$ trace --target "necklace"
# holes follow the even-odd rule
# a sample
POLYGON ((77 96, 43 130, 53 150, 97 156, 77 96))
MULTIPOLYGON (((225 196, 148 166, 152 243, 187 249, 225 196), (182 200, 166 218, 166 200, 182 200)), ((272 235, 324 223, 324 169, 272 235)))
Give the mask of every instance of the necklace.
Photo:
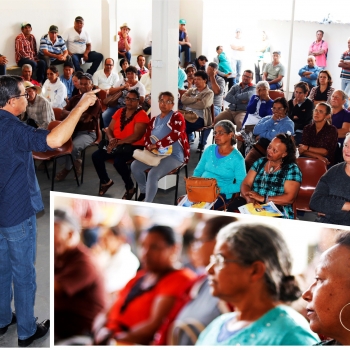
POLYGON ((280 163, 277 167, 271 166, 270 165, 270 160, 268 163, 268 174, 270 174, 277 171, 281 166, 281 165, 280 163))
POLYGON ((126 116, 126 107, 124 107, 121 114, 120 121, 120 130, 123 131, 126 125, 132 121, 135 116, 140 110, 139 106, 132 114, 128 119, 126 116))

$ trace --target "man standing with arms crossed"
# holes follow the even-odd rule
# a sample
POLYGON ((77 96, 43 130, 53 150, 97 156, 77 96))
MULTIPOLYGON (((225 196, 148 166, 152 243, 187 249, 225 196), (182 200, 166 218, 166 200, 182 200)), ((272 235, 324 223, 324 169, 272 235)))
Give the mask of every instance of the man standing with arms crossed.
POLYGON ((40 190, 35 173, 32 151, 47 151, 61 146, 70 138, 78 121, 85 110, 96 101, 95 91, 85 94, 68 118, 51 131, 33 128, 22 123, 17 116, 25 111, 27 104, 27 94, 20 77, 14 76, 0 76, 0 133, 2 137, 0 141, 0 162, 2 169, 0 180, 0 319, 0 335, 5 334, 9 326, 17 322, 18 346, 25 347, 30 345, 33 341, 42 337, 48 332, 50 325, 49 319, 37 324, 34 314, 34 304, 36 288, 35 256, 36 252, 36 213, 43 210, 43 205, 40 190), (14 286, 14 299, 16 314, 11 311, 12 287, 12 281, 14 286))

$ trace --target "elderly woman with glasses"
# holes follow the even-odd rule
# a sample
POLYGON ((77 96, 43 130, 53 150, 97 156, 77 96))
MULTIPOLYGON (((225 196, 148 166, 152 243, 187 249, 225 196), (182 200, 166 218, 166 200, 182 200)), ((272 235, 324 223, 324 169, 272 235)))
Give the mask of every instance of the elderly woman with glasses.
POLYGON ((222 198, 218 199, 214 206, 215 210, 223 205, 222 199, 226 202, 230 201, 233 194, 239 192, 241 184, 246 175, 243 156, 241 154, 234 146, 236 144, 235 131, 235 126, 230 120, 222 120, 217 123, 214 128, 214 132, 215 144, 211 145, 205 149, 204 153, 194 171, 193 175, 197 177, 210 178, 215 178, 220 189, 220 194, 222 198))
POLYGON ((310 208, 313 210, 323 214, 319 216, 318 220, 319 222, 350 226, 350 133, 348 133, 345 138, 343 146, 343 154, 344 162, 338 164, 330 168, 320 179, 312 196, 310 202, 310 208))
POLYGON ((162 158, 158 166, 153 167, 137 160, 132 163, 131 168, 132 173, 138 184, 140 189, 140 194, 137 201, 153 202, 155 196, 157 192, 159 179, 163 177, 174 169, 189 161, 189 144, 187 138, 185 120, 181 113, 173 111, 174 103, 174 95, 170 92, 166 91, 159 94, 159 108, 161 112, 157 117, 153 117, 148 124, 147 130, 144 138, 145 146, 148 150, 161 154, 171 153, 168 157, 162 158), (145 171, 150 169, 147 178, 145 171))
POLYGON ((200 335, 196 345, 278 345, 312 345, 318 341, 317 335, 311 332, 305 318, 286 304, 300 298, 301 293, 298 285, 291 273, 292 267, 291 257, 286 243, 280 233, 268 226, 253 224, 240 224, 234 223, 225 227, 219 232, 213 254, 207 267, 209 284, 213 295, 233 305, 236 310, 232 313, 226 313, 215 319, 200 335))

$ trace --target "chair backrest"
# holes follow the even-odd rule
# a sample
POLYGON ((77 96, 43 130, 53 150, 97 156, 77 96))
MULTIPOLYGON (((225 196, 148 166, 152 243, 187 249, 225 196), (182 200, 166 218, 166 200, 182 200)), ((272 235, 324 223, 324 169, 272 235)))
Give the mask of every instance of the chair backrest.
POLYGON ((296 210, 311 211, 309 205, 310 199, 315 189, 318 182, 321 177, 327 170, 326 163, 321 160, 313 158, 309 158, 299 157, 297 160, 297 164, 302 174, 302 182, 296 199, 293 204, 294 214, 296 219, 296 210))
POLYGON ((214 108, 214 104, 212 104, 211 107, 211 113, 212 125, 214 125, 215 121, 214 108))
POLYGON ((106 91, 101 89, 98 93, 98 96, 100 100, 101 104, 102 112, 104 112, 107 108, 107 107, 104 103, 103 105, 103 101, 107 96, 107 95, 106 91))
POLYGON ((62 111, 62 108, 58 108, 57 107, 53 108, 53 109, 55 117, 56 122, 57 121, 61 121, 62 119, 61 115, 62 111))
MULTIPOLYGON (((60 147, 57 148, 53 151, 48 151, 44 153, 51 154, 54 156, 65 153, 66 154, 71 153, 73 147, 72 138, 70 138, 67 142, 60 147)), ((57 120, 49 123, 48 128, 48 130, 52 130, 62 122, 57 120)))
POLYGON ((279 97, 285 97, 284 92, 276 90, 270 90, 269 93, 270 98, 273 100, 274 100, 279 97))

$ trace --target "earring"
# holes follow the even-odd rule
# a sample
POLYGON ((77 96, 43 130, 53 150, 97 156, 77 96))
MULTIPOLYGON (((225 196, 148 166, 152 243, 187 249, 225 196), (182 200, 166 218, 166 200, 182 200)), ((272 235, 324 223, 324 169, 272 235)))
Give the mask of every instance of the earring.
POLYGON ((349 305, 350 305, 350 303, 347 303, 341 310, 339 315, 339 319, 341 324, 343 327, 344 328, 348 331, 350 331, 350 329, 346 327, 345 326, 342 321, 342 313, 345 308, 349 305))

